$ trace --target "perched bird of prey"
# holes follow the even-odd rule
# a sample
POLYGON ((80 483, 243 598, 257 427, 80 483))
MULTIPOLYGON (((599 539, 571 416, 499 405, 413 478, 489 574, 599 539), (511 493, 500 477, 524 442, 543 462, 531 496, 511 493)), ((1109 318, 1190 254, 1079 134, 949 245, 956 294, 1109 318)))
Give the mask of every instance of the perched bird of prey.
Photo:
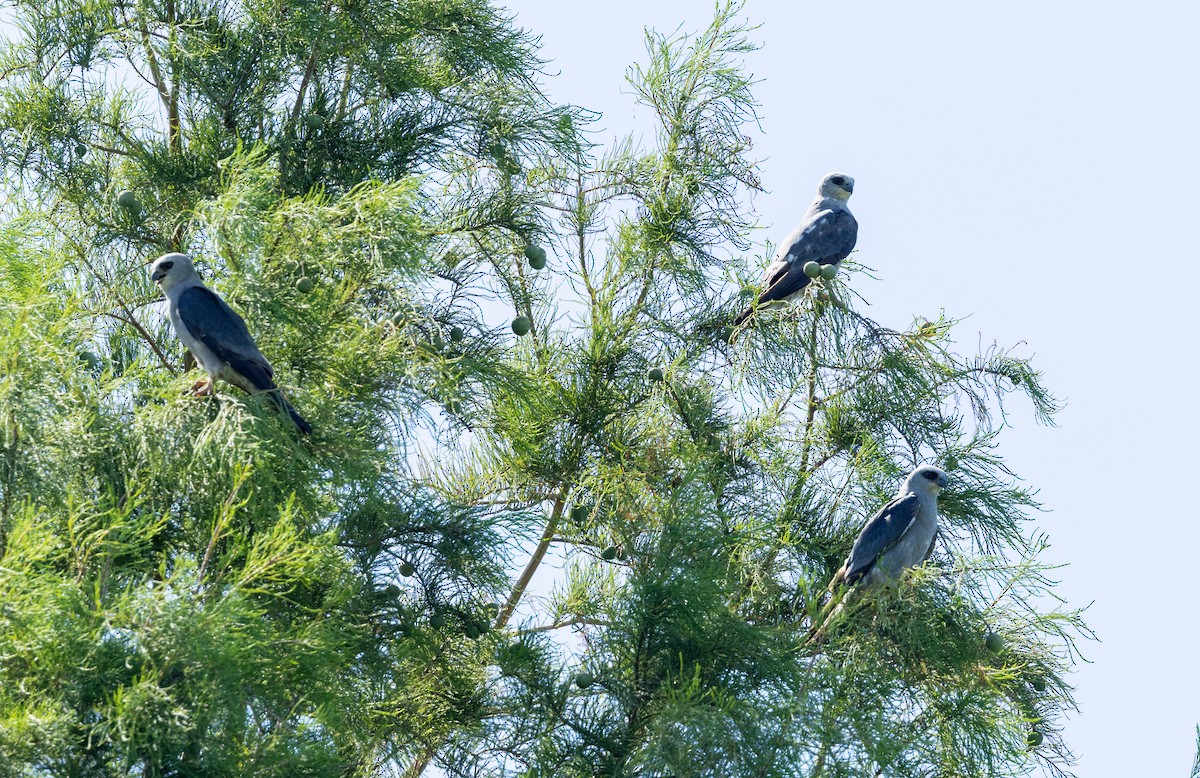
POLYGON ((211 392, 213 382, 220 377, 250 393, 268 392, 272 398, 290 417, 302 433, 310 434, 313 428, 291 405, 273 381, 273 369, 254 343, 242 318, 217 295, 201 282, 189 257, 180 253, 168 253, 156 259, 151 266, 151 278, 162 290, 168 302, 169 318, 177 335, 208 374, 208 380, 198 382, 193 388, 197 395, 211 392))
POLYGON ((938 528, 937 496, 949 479, 944 471, 932 465, 921 465, 911 472, 896 496, 884 506, 866 523, 841 569, 835 575, 832 583, 861 584, 868 587, 895 582, 905 569, 921 564, 932 554, 938 528))
POLYGON ((772 262, 766 270, 761 283, 763 289, 755 303, 749 306, 735 318, 733 325, 738 326, 750 316, 756 308, 765 304, 781 304, 804 290, 811 280, 802 270, 807 262, 817 262, 820 266, 832 265, 837 266, 853 249, 856 244, 858 225, 846 204, 853 191, 854 179, 842 173, 831 173, 822 180, 817 197, 800 222, 781 244, 772 262))
MULTIPOLYGON (((921 465, 911 472, 895 497, 875 513, 864 526, 844 563, 834 576, 828 587, 832 592, 839 583, 862 589, 895 584, 905 570, 924 563, 933 552, 938 529, 937 497, 948 481, 947 473, 933 465, 921 465)), ((809 639, 818 638, 844 606, 844 600, 834 607, 832 599, 825 609, 825 616, 814 621, 815 627, 809 639)))

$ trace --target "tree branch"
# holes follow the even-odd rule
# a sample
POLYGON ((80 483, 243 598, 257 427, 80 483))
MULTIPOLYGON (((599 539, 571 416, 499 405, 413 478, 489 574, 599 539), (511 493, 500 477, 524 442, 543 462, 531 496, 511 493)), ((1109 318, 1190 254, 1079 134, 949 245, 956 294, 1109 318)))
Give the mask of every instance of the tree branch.
POLYGON ((506 602, 498 615, 494 624, 494 629, 501 629, 506 626, 532 578, 540 565, 553 539, 565 505, 566 496, 564 491, 555 501, 550 517, 537 547, 526 567, 514 586, 506 602))
MULTIPOLYGON (((153 48, 150 34, 141 8, 139 8, 137 23, 142 39, 146 58, 153 79, 152 84, 156 89, 168 115, 169 140, 172 150, 177 151, 181 149, 179 135, 180 127, 177 98, 173 95, 171 90, 166 83, 153 48)), ((169 20, 174 6, 168 2, 168 8, 169 20)))

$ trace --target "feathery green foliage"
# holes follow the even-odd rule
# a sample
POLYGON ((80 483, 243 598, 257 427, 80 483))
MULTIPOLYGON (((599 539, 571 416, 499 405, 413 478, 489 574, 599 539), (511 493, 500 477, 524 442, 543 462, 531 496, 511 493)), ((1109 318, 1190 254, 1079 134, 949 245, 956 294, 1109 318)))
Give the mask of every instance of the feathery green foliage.
POLYGON ((1197 754, 1191 772, 1191 778, 1197 778, 1200 774, 1200 725, 1197 728, 1197 754))
POLYGON ((1046 539, 1029 527, 1036 494, 1006 468, 999 446, 1005 415, 1017 397, 1048 423, 1058 406, 1025 356, 999 347, 965 357, 954 348, 950 316, 895 331, 861 316, 845 298, 866 277, 854 263, 783 312, 762 311, 728 337, 755 270, 729 253, 746 250, 757 172, 742 128, 756 119, 751 83, 740 67, 753 33, 729 4, 697 35, 647 33, 648 61, 629 72, 633 93, 658 124, 649 147, 628 139, 602 150, 587 142, 588 113, 543 98, 534 40, 485 0, 324 3, 31 3, 12 3, 21 34, 0 55, 0 147, 7 195, 0 235, 0 774, 19 776, 416 775, 434 763, 447 775, 1015 775, 1070 766, 1055 722, 1074 703, 1066 677, 1086 625, 1055 597, 1046 539), (240 312, 315 434, 301 438, 269 401, 220 384, 214 398, 187 396, 188 362, 160 312, 144 263, 173 249, 194 255, 205 278, 240 312), (864 521, 920 460, 951 470, 938 554, 894 591, 854 600, 821 643, 806 639, 828 583, 864 521))

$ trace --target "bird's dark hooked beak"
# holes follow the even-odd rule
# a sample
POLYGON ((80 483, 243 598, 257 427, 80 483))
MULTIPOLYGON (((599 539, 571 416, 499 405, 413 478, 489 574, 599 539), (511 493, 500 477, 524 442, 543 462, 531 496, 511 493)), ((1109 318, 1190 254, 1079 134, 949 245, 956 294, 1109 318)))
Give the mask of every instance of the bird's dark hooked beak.
POLYGON ((156 283, 166 276, 168 271, 161 268, 157 268, 152 272, 151 279, 156 283))
POLYGON ((846 184, 843 188, 848 192, 852 194, 854 190, 854 186, 853 182, 848 180, 846 184))
POLYGON ((940 488, 944 489, 948 486, 949 480, 948 475, 944 474, 939 476, 937 483, 940 488))

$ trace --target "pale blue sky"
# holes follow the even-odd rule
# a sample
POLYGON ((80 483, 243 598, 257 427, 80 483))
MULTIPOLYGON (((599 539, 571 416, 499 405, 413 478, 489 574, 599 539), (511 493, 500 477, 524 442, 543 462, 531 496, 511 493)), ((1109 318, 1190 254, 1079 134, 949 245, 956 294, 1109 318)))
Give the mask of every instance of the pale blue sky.
MULTIPOLYGON (((1200 539, 1193 502, 1197 438, 1196 295, 1200 280, 1195 247, 1200 118, 1195 82, 1200 73, 1200 8, 1182 2, 818 3, 749 1, 746 11, 764 48, 748 58, 761 106, 762 132, 753 131, 767 191, 753 203, 765 228, 755 240, 780 240, 806 207, 822 174, 837 168, 857 178, 853 209, 861 223, 858 259, 876 269, 881 281, 859 284, 875 318, 896 328, 939 311, 970 318, 957 329, 961 350, 1025 342, 1056 393, 1069 402, 1056 429, 1038 427, 1020 403, 999 450, 1050 509, 1038 522, 1053 541, 1048 560, 1067 563, 1058 592, 1075 606, 1094 602, 1087 619, 1103 641, 1083 646, 1089 660, 1074 676, 1082 711, 1067 723, 1065 738, 1078 755, 1079 776, 1187 776, 1200 717, 1200 633, 1191 571, 1200 539)), ((643 58, 643 29, 703 28, 713 15, 710 0, 567 2, 560 0, 502 0, 523 27, 543 36, 543 54, 559 74, 545 82, 551 97, 604 112, 603 141, 643 125, 623 78, 628 65, 643 58)))

